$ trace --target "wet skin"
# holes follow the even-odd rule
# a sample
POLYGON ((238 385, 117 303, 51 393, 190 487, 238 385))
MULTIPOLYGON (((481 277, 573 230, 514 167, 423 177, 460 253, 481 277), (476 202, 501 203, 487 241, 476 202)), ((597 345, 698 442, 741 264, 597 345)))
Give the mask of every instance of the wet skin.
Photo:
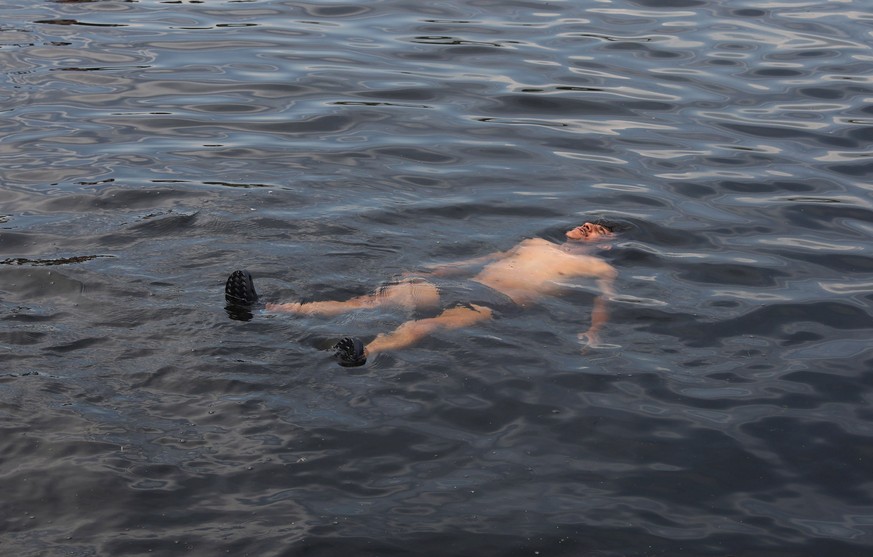
MULTIPOLYGON (((422 275, 446 276, 468 274, 478 267, 482 267, 471 279, 502 293, 522 307, 545 296, 558 294, 561 289, 558 283, 577 278, 591 278, 596 280, 601 294, 595 298, 589 329, 576 335, 585 346, 597 345, 599 341, 598 333, 608 318, 606 299, 613 294, 613 283, 617 273, 614 268, 602 259, 588 254, 585 248, 612 238, 614 234, 603 226, 587 222, 566 232, 567 243, 559 244, 540 238, 526 239, 507 251, 494 253, 481 257, 432 267, 423 273, 417 273, 397 283, 386 286, 372 294, 343 301, 324 301, 300 303, 267 304, 266 309, 272 311, 312 314, 335 315, 362 308, 395 307, 410 309, 436 308, 439 304, 439 291, 435 285, 422 279, 422 275)), ((408 321, 391 332, 380 334, 364 348, 368 356, 378 352, 403 348, 440 329, 455 329, 469 326, 492 317, 492 310, 484 306, 472 305, 447 309, 435 317, 408 321)))

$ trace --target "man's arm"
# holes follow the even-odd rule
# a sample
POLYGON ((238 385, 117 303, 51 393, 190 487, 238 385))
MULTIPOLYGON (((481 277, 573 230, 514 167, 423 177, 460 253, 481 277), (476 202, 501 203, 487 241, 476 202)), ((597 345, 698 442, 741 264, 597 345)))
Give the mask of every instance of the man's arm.
POLYGON ((614 294, 613 285, 617 272, 610 266, 607 272, 602 273, 597 280, 597 284, 600 290, 600 294, 594 299, 591 317, 591 326, 587 331, 578 335, 578 339, 587 346, 595 346, 599 344, 599 332, 602 327, 608 320, 608 315, 607 302, 614 294))

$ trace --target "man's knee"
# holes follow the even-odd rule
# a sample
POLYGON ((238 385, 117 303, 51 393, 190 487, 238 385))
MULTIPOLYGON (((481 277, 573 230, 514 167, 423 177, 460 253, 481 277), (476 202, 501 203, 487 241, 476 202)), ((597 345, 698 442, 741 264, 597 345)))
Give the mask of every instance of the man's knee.
POLYGON ((454 328, 469 326, 475 323, 492 318, 493 312, 490 308, 475 304, 464 304, 447 309, 442 315, 444 326, 454 328))
POLYGON ((471 308, 475 311, 480 314, 481 318, 479 319, 489 319, 493 317, 493 311, 490 307, 483 306, 476 304, 470 304, 471 308))

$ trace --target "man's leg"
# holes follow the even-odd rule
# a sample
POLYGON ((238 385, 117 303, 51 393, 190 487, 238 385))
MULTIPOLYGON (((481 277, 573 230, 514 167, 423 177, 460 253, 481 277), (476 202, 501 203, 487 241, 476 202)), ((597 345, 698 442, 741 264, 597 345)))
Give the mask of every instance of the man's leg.
POLYGON ((480 305, 471 304, 470 306, 458 306, 446 310, 436 317, 409 321, 401 325, 391 333, 380 334, 365 347, 365 355, 372 355, 378 352, 403 348, 411 345, 440 329, 456 329, 470 326, 481 321, 490 319, 493 313, 491 309, 480 305))
POLYGON ((315 314, 327 316, 332 316, 359 309, 386 307, 396 307, 412 310, 439 306, 439 292, 436 286, 426 281, 418 281, 408 280, 386 286, 371 294, 357 297, 343 301, 320 301, 300 303, 267 303, 265 307, 268 311, 287 312, 301 314, 315 314))

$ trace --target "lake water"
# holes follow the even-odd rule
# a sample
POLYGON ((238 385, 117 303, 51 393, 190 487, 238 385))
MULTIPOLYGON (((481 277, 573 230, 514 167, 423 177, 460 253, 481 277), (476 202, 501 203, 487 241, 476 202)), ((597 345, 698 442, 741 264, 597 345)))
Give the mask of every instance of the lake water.
POLYGON ((868 556, 873 549, 873 202, 873 71, 873 17, 866 2, 777 2, 666 0, 96 1, 0 0, 0 554, 20 556, 187 555, 316 556, 868 556), (592 294, 586 290, 468 330, 438 333, 416 347, 378 356, 359 369, 339 368, 323 348, 345 333, 371 338, 406 318, 390 311, 362 311, 335 318, 259 314, 248 323, 227 318, 221 293, 228 272, 248 267, 266 300, 333 299, 362 294, 408 269, 490 252, 597 217, 627 225, 612 249, 600 254, 620 272, 601 346, 583 353, 575 337, 590 321, 592 294))

